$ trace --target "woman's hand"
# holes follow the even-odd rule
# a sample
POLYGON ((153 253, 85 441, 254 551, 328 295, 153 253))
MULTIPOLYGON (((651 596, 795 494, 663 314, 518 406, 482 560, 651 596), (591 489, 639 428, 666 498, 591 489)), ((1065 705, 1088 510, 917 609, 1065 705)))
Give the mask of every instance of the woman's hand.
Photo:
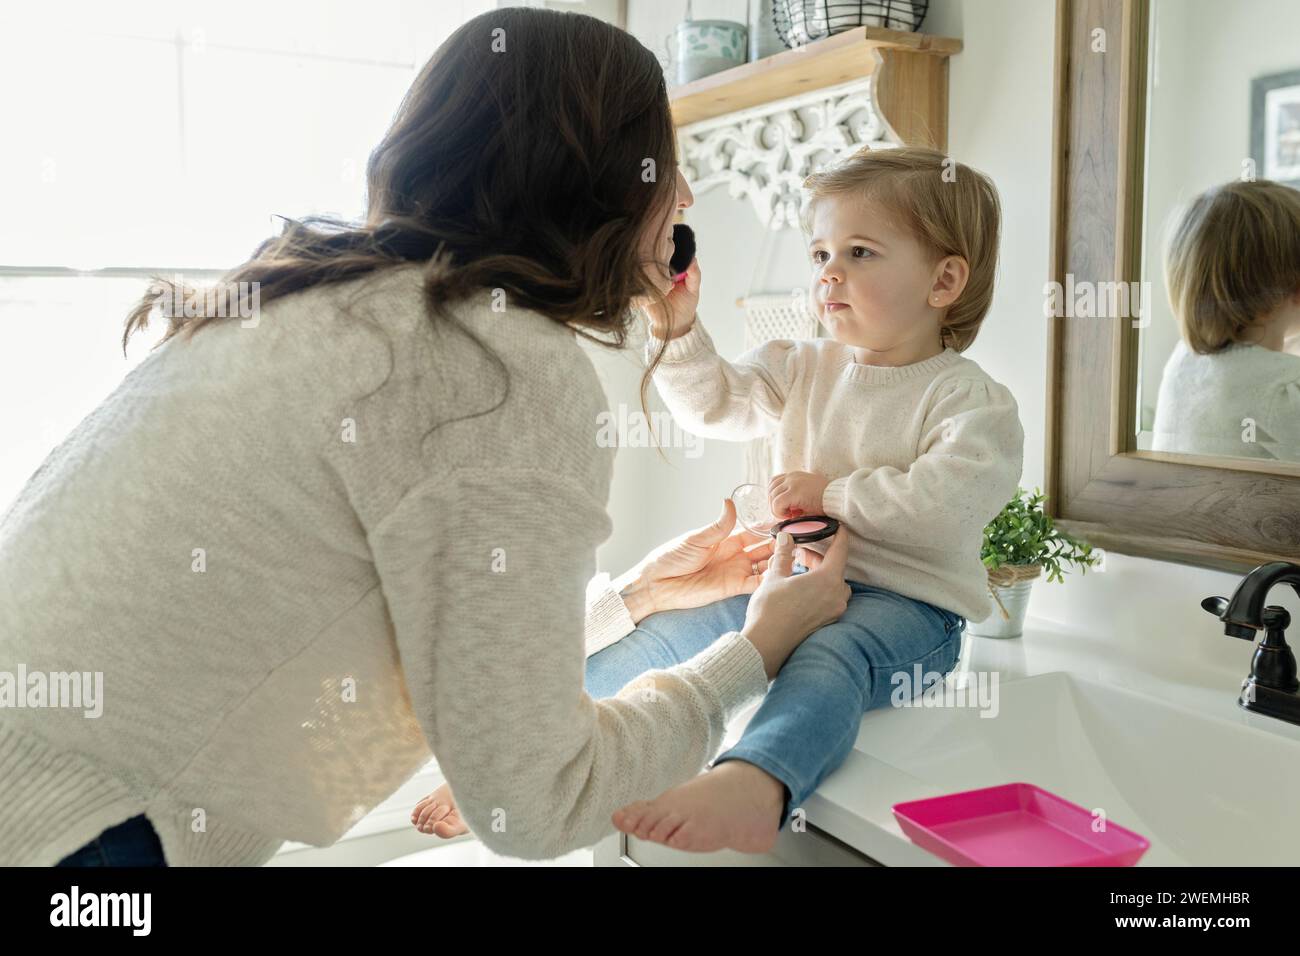
POLYGON ((669 339, 679 337, 690 330, 694 322, 700 294, 701 275, 697 259, 693 259, 683 279, 673 284, 666 296, 669 307, 667 315, 648 297, 639 297, 633 300, 633 304, 641 309, 648 317, 651 334, 660 339, 669 339))
POLYGON ((620 591, 634 623, 657 611, 697 607, 742 593, 752 593, 759 585, 762 574, 773 551, 773 542, 769 536, 746 531, 731 534, 737 520, 734 503, 729 498, 724 501, 722 516, 713 524, 686 534, 657 548, 633 569, 612 584, 620 591))
POLYGON ((841 527, 835 534, 824 556, 805 548, 799 549, 798 557, 809 570, 801 575, 793 575, 795 552, 792 536, 784 532, 778 535, 775 553, 759 587, 755 590, 748 604, 746 619, 742 632, 759 651, 769 679, 774 679, 788 657, 807 636, 817 629, 838 619, 845 611, 851 590, 844 577, 848 548, 848 533, 841 527))

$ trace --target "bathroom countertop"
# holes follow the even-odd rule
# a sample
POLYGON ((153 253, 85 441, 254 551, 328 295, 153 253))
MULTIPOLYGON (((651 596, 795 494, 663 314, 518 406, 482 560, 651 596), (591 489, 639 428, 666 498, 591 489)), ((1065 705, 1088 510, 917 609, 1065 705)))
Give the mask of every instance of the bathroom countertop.
MULTIPOLYGON (((996 673, 999 686, 1018 679, 1056 672, 1140 694, 1209 717, 1263 730, 1300 743, 1300 726, 1248 711, 1236 704, 1242 681, 1250 673, 1251 645, 1241 640, 1239 650, 1228 645, 1207 644, 1216 637, 1198 634, 1181 644, 1168 638, 1145 640, 1140 634, 1123 641, 1072 630, 1056 622, 1029 618, 1020 638, 1002 639, 965 635, 961 662, 950 680, 967 682, 996 673), (1211 645, 1215 654, 1196 653, 1211 645)), ((951 865, 911 842, 896 822, 891 807, 895 803, 953 792, 919 779, 865 752, 861 738, 843 765, 825 779, 803 806, 809 823, 884 865, 951 865)), ((723 749, 740 735, 757 705, 734 722, 723 749)))

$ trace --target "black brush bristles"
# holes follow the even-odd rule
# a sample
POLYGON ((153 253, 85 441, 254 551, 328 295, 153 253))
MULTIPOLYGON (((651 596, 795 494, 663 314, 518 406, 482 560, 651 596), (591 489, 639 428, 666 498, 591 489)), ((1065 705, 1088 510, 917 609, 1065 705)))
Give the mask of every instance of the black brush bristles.
POLYGON ((670 270, 674 281, 687 270, 695 257, 696 244, 693 231, 690 226, 683 223, 676 223, 673 228, 673 239, 675 246, 670 262, 670 270))

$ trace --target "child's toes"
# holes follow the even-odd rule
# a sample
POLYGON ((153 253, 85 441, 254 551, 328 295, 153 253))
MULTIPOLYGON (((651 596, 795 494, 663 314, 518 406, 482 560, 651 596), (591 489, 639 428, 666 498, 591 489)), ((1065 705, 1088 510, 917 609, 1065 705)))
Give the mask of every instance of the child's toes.
POLYGON ((686 821, 668 836, 664 842, 668 846, 679 849, 693 849, 695 842, 694 835, 689 821, 686 821))
POLYGON ((626 807, 622 824, 616 824, 622 830, 645 840, 649 831, 663 818, 663 811, 655 807, 651 802, 640 801, 626 807))
POLYGON ((612 820, 616 827, 624 832, 633 832, 643 817, 649 804, 643 801, 637 801, 615 810, 612 820))
POLYGON ((672 834, 681 828, 685 820, 679 815, 672 812, 664 812, 649 829, 645 838, 655 842, 666 843, 672 834))
POLYGON ((432 828, 435 834, 443 838, 450 838, 468 832, 468 828, 456 813, 452 813, 435 824, 432 828))
POLYGON ((447 805, 442 804, 432 803, 422 810, 416 823, 417 827, 423 830, 431 829, 432 825, 446 816, 450 809, 447 805))

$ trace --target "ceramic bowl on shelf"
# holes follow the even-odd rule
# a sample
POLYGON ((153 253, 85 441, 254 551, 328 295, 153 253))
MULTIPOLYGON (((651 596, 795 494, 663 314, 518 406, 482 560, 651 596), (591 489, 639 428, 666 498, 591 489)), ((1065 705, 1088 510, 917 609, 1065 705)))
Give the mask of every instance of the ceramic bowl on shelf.
POLYGON ((747 27, 742 23, 723 20, 683 20, 676 27, 674 53, 677 83, 682 84, 744 64, 747 60, 747 27))

